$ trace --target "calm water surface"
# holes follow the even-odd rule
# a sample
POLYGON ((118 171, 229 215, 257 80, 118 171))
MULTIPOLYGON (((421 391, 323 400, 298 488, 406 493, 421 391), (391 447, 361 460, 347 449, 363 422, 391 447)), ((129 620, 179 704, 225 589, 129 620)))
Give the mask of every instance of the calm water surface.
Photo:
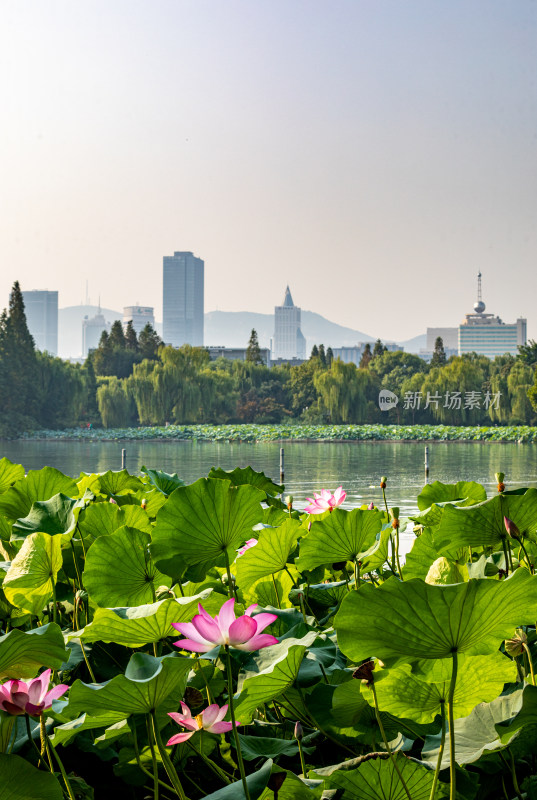
MULTIPOLYGON (((279 481, 279 443, 247 444, 243 443, 171 442, 118 442, 16 441, 0 443, 0 454, 15 462, 23 464, 27 470, 51 465, 74 477, 82 471, 97 472, 121 468, 121 448, 127 448, 127 469, 136 474, 142 466, 178 473, 187 483, 207 474, 213 465, 227 470, 248 465, 279 481)), ((381 474, 388 476, 388 503, 401 507, 401 516, 416 510, 416 497, 424 483, 424 443, 356 442, 355 443, 285 443, 285 491, 292 493, 297 507, 303 507, 307 496, 323 488, 334 489, 341 484, 347 490, 346 508, 374 501, 379 504, 382 498, 378 485, 381 474)), ((483 484, 489 494, 495 490, 494 472, 505 471, 509 489, 521 486, 537 486, 537 445, 531 444, 459 443, 429 443, 430 479, 449 483, 461 480, 475 480, 483 484)))

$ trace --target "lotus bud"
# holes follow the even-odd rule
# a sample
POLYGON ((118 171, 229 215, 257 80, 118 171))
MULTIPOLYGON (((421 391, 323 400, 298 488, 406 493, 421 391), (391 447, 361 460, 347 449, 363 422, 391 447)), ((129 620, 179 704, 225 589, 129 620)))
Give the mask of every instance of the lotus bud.
POLYGON ((143 498, 141 502, 141 508, 144 510, 148 509, 147 508, 147 499, 145 498, 143 498))
POLYGON ((374 683, 373 671, 375 666, 375 662, 373 660, 369 660, 358 667, 353 673, 353 678, 361 680, 365 685, 370 686, 374 683))
POLYGON ((367 510, 374 510, 375 506, 373 501, 371 501, 367 508, 369 509, 367 510))
POLYGON ((295 725, 294 732, 294 738, 300 741, 303 738, 304 734, 303 728, 300 722, 301 721, 297 721, 295 725))
POLYGON ((117 501, 114 498, 110 497, 109 500, 110 503, 115 504, 117 505, 117 501))
POLYGON ((382 476, 380 482, 380 488, 385 489, 386 487, 387 482, 387 478, 386 476, 382 476))
POLYGON ((504 517, 504 524, 507 532, 510 537, 517 540, 520 540, 521 536, 520 532, 516 524, 512 520, 505 516, 504 517))
POLYGON ((287 495, 284 501, 288 510, 290 511, 292 510, 293 498, 294 500, 293 495, 287 495))

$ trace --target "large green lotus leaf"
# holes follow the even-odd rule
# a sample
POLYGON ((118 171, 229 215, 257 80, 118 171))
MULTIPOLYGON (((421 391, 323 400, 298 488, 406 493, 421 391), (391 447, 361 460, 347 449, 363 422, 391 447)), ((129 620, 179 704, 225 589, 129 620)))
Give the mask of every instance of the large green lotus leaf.
POLYGON ((117 723, 125 719, 125 715, 121 712, 107 712, 94 717, 84 714, 64 724, 58 725, 54 728, 54 734, 51 738, 55 747, 59 744, 66 746, 79 734, 87 730, 93 730, 109 726, 117 723))
MULTIPOLYGON (((407 800, 408 796, 388 754, 382 754, 382 757, 364 759, 357 769, 349 768, 349 762, 330 772, 331 768, 320 769, 309 773, 310 777, 324 779, 328 787, 342 789, 345 800, 407 800)), ((429 800, 433 779, 433 772, 417 762, 407 758, 400 752, 394 754, 398 768, 405 782, 412 800, 429 800)), ((438 784, 435 798, 449 797, 449 788, 442 784, 438 784)))
POLYGON ((148 713, 166 703, 170 710, 176 710, 184 692, 188 674, 192 667, 192 659, 180 657, 174 654, 156 658, 145 653, 136 653, 131 656, 124 675, 120 674, 103 684, 85 684, 79 680, 75 681, 69 692, 69 701, 65 711, 74 715, 85 713, 93 717, 110 712, 119 712, 126 718, 132 714, 148 713))
POLYGON ((243 591, 244 600, 248 604, 256 603, 265 608, 271 606, 275 608, 290 608, 293 604, 289 599, 289 595, 295 583, 298 579, 298 575, 294 567, 290 566, 289 571, 294 577, 294 582, 286 570, 278 572, 272 576, 261 578, 256 581, 243 591))
MULTIPOLYGON (((509 694, 503 695, 488 703, 482 703, 476 706, 469 716, 456 720, 454 724, 456 761, 459 765, 476 762, 484 753, 501 749, 508 746, 509 742, 515 737, 517 732, 513 731, 510 736, 504 736, 504 742, 500 739, 496 727, 500 722, 508 721, 517 715, 522 706, 523 698, 523 690, 517 690, 509 694)), ((422 759, 432 766, 436 766, 440 744, 440 734, 433 736, 427 736, 422 753, 422 759)), ((445 746, 442 762, 442 768, 448 768, 450 759, 449 737, 446 737, 445 746)))
POLYGON ((146 511, 139 506, 134 504, 132 505, 126 505, 122 506, 121 511, 124 520, 123 524, 129 527, 141 530, 147 533, 152 533, 153 527, 146 511))
POLYGON ((269 495, 273 496, 280 494, 284 491, 284 487, 276 484, 262 472, 254 471, 250 465, 244 468, 238 467, 231 471, 226 471, 221 468, 212 467, 207 478, 229 480, 233 486, 247 485, 251 485, 265 492, 269 495))
POLYGON ((445 484, 439 481, 434 481, 423 488, 417 498, 417 505, 421 512, 436 503, 444 502, 461 501, 458 505, 470 505, 481 502, 487 499, 486 491, 482 485, 473 481, 466 482, 460 481, 454 484, 445 484))
POLYGON ((14 606, 21 610, 36 616, 40 614, 47 603, 52 599, 53 585, 56 581, 57 575, 62 566, 61 536, 51 536, 45 533, 33 533, 24 540, 21 548, 13 560, 3 582, 3 590, 8 601, 14 606))
POLYGON ((40 667, 44 666, 59 669, 68 658, 69 652, 66 648, 60 627, 54 622, 29 631, 24 632, 15 628, 0 637, 0 679, 11 678, 29 679, 35 677, 40 667))
MULTIPOLYGON (((265 789, 270 778, 273 766, 273 761, 269 758, 259 770, 246 776, 246 780, 250 797, 251 800, 259 800, 265 789)), ((246 800, 246 796, 241 781, 237 781, 205 796, 204 800, 246 800)), ((271 792, 273 797, 275 792, 271 792)))
POLYGON ((152 604, 120 608, 97 608, 92 622, 83 629, 69 634, 67 639, 80 638, 87 642, 101 641, 107 643, 114 642, 125 647, 138 648, 150 643, 159 641, 173 635, 178 635, 176 630, 172 627, 172 623, 190 621, 197 612, 198 601, 202 603, 206 611, 212 615, 217 613, 226 598, 209 590, 193 598, 166 599, 152 604))
POLYGON ((175 490, 158 513, 151 549, 153 558, 163 571, 174 576, 181 575, 185 565, 203 565, 207 568, 215 564, 223 565, 226 551, 230 562, 234 561, 237 548, 251 536, 253 526, 261 521, 262 511, 260 503, 265 496, 263 492, 250 485, 233 487, 229 481, 200 478, 196 483, 175 490))
MULTIPOLYGON (((321 730, 325 731, 337 740, 345 744, 354 746, 356 742, 376 748, 382 739, 375 713, 361 695, 359 681, 349 680, 337 686, 319 683, 310 694, 305 696, 306 710, 321 730)), ((385 712, 381 712, 381 717, 388 740, 393 740, 404 727, 385 712)))
POLYGON ((298 744, 296 740, 282 739, 239 734, 242 754, 245 760, 256 760, 263 757, 277 758, 282 755, 293 757, 292 756, 298 755, 298 744))
POLYGON ((39 770, 19 755, 0 753, 0 800, 63 800, 64 795, 60 784, 53 774, 39 770))
POLYGON ((161 493, 168 496, 177 488, 185 485, 185 482, 180 479, 176 473, 170 474, 163 471, 148 469, 144 466, 142 466, 141 471, 145 476, 147 480, 146 482, 156 488, 161 493))
POLYGON ((256 670, 246 670, 246 677, 242 682, 240 692, 235 701, 235 717, 244 725, 250 721, 257 707, 273 699, 284 692, 295 680, 303 657, 307 647, 314 641, 316 634, 312 632, 301 639, 285 639, 278 644, 263 649, 253 660, 256 670))
POLYGON ((376 510, 365 510, 355 509, 350 512, 337 508, 321 520, 315 522, 310 532, 301 539, 300 555, 297 564, 299 571, 310 570, 321 565, 344 561, 352 561, 376 544, 376 535, 381 532, 382 522, 382 514, 376 510))
POLYGON ((78 497, 78 489, 76 483, 69 477, 51 467, 45 467, 40 470, 30 470, 25 478, 18 480, 0 496, 0 515, 7 517, 10 521, 14 521, 27 515, 35 501, 42 501, 47 500, 59 493, 72 497, 78 497))
MULTIPOLYGON (((425 674, 413 674, 409 664, 402 664, 392 670, 374 671, 375 685, 379 708, 397 717, 407 718, 423 724, 433 721, 441 711, 442 704, 447 703, 451 676, 451 660, 428 662, 425 674)), ((499 652, 485 656, 460 657, 459 668, 454 697, 454 711, 455 717, 467 716, 478 703, 491 701, 503 691, 505 684, 516 681, 516 663, 499 652)), ((362 686, 362 693, 367 702, 374 708, 374 700, 370 688, 362 686)))
MULTIPOLYGON (((313 602, 317 604, 328 608, 338 605, 348 591, 346 581, 340 581, 338 582, 315 584, 309 586, 307 592, 308 603, 313 602)), ((296 596, 299 592, 303 594, 303 588, 294 589, 293 596, 296 596)))
MULTIPOLYGON (((321 791, 316 788, 311 788, 306 785, 303 780, 295 774, 276 765, 272 767, 272 775, 278 775, 280 781, 283 777, 283 782, 277 792, 277 800, 315 800, 321 797, 321 791)), ((260 796, 259 800, 274 800, 275 792, 271 787, 267 786, 260 796)), ((303 746, 304 752, 309 752, 308 748, 303 746)))
POLYGON ((12 485, 17 481, 24 478, 25 474, 25 470, 23 466, 18 464, 15 464, 8 459, 4 457, 0 460, 0 494, 2 494, 12 485))
POLYGON ((532 725, 533 726, 537 725, 537 688, 532 685, 526 685, 523 690, 522 699, 522 705, 520 710, 515 717, 508 721, 496 725, 496 730, 502 742, 508 744, 516 733, 526 726, 532 725))
POLYGON ((429 585, 417 580, 400 582, 397 578, 391 578, 377 588, 365 583, 356 591, 348 592, 334 621, 340 648, 350 658, 358 662, 374 655, 390 666, 400 660, 449 658, 455 650, 468 655, 484 655, 495 651, 503 639, 512 635, 513 628, 525 624, 531 624, 537 618, 537 577, 522 569, 518 570, 505 581, 480 579, 454 585, 440 586, 429 585))
POLYGON ((300 523, 292 519, 288 519, 279 528, 266 528, 261 532, 257 545, 249 549, 242 555, 238 556, 235 569, 238 583, 241 589, 247 589, 256 581, 261 578, 269 576, 284 569, 287 563, 288 557, 295 547, 301 527, 300 523))
POLYGON ((37 532, 42 532, 53 536, 60 535, 62 544, 67 545, 72 537, 76 524, 76 517, 73 509, 78 501, 60 493, 47 500, 43 501, 35 501, 32 505, 30 511, 26 517, 18 519, 12 526, 13 538, 22 538, 37 532))
MULTIPOLYGON (((98 490, 101 494, 112 495, 124 494, 126 492, 135 492, 140 489, 143 485, 139 478, 129 474, 126 469, 118 471, 109 471, 99 474, 98 479, 98 490)), ((95 491, 95 484, 90 487, 95 491)))
POLYGON ((405 557, 405 563, 403 567, 403 576, 406 581, 414 579, 425 579, 431 565, 439 556, 434 543, 431 528, 424 528, 420 536, 417 537, 413 543, 412 547, 405 557))
POLYGON ((156 589, 161 586, 171 586, 171 579, 159 571, 150 556, 148 548, 151 536, 134 528, 123 527, 111 534, 99 537, 88 550, 83 577, 84 585, 94 602, 101 607, 134 606, 154 602, 156 589))
POLYGON ((521 532, 528 532, 534 535, 537 528, 537 489, 527 489, 524 495, 495 496, 485 502, 466 508, 446 506, 439 526, 434 535, 435 546, 442 555, 446 548, 469 546, 474 547, 482 545, 496 547, 501 544, 502 540, 508 538, 504 523, 504 515, 513 520, 521 532))
POLYGON ((101 536, 110 534, 125 524, 123 511, 117 505, 107 502, 97 502, 84 509, 80 514, 78 520, 78 526, 82 536, 87 546, 101 536))
POLYGON ((391 526, 383 529, 380 534, 377 534, 377 541, 370 548, 360 555, 361 569, 362 574, 375 570, 379 570, 388 559, 389 544, 390 542, 391 526))

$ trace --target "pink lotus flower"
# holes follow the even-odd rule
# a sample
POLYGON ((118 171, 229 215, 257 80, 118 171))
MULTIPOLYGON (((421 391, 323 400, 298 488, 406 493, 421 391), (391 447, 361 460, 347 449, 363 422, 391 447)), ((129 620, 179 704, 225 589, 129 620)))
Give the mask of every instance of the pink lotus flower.
MULTIPOLYGON (((181 702, 182 714, 169 711, 168 715, 176 722, 187 730, 171 737, 167 743, 168 747, 186 741, 191 737, 199 730, 204 730, 210 733, 217 734, 221 734, 230 731, 233 727, 232 722, 222 721, 227 712, 228 707, 227 703, 220 708, 217 704, 210 705, 199 714, 193 717, 189 708, 184 702, 181 702)), ((236 721, 235 725, 238 726, 240 723, 236 721)))
POLYGON ((236 618, 234 610, 235 599, 229 599, 222 606, 218 615, 213 618, 208 614, 200 603, 198 607, 199 612, 190 623, 171 623, 175 628, 188 638, 176 641, 174 645, 182 649, 200 653, 207 652, 219 645, 228 645, 240 650, 253 651, 278 643, 277 637, 261 633, 266 627, 277 619, 277 615, 268 613, 260 613, 253 617, 253 612, 258 608, 256 604, 249 606, 244 615, 236 618))
POLYGON ((304 509, 307 514, 319 514, 328 510, 332 511, 336 507, 342 504, 346 497, 346 493, 340 485, 332 495, 329 490, 323 489, 320 494, 314 493, 314 498, 305 498, 310 502, 304 509))
POLYGON ((242 555, 249 549, 255 546, 258 542, 258 540, 254 538, 247 540, 245 544, 241 548, 237 549, 238 557, 242 555))
POLYGON ((47 669, 41 675, 27 683, 20 680, 9 680, 0 686, 0 709, 12 715, 22 715, 26 713, 33 717, 39 716, 52 706, 52 701, 62 696, 69 689, 68 685, 60 684, 47 691, 50 681, 51 669, 47 669))

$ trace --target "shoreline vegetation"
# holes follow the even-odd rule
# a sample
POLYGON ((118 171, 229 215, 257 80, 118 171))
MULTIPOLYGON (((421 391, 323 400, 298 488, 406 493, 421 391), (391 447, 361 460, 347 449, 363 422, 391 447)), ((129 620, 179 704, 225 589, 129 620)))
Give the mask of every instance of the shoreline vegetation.
POLYGON ((475 426, 367 424, 363 425, 327 425, 293 424, 277 425, 263 424, 233 424, 215 425, 201 424, 195 425, 145 426, 126 428, 67 428, 63 430, 41 430, 23 433, 18 439, 37 441, 51 440, 62 441, 166 441, 175 440, 190 441, 259 443, 264 442, 323 442, 405 441, 422 442, 493 442, 528 443, 537 442, 537 426, 475 426))

